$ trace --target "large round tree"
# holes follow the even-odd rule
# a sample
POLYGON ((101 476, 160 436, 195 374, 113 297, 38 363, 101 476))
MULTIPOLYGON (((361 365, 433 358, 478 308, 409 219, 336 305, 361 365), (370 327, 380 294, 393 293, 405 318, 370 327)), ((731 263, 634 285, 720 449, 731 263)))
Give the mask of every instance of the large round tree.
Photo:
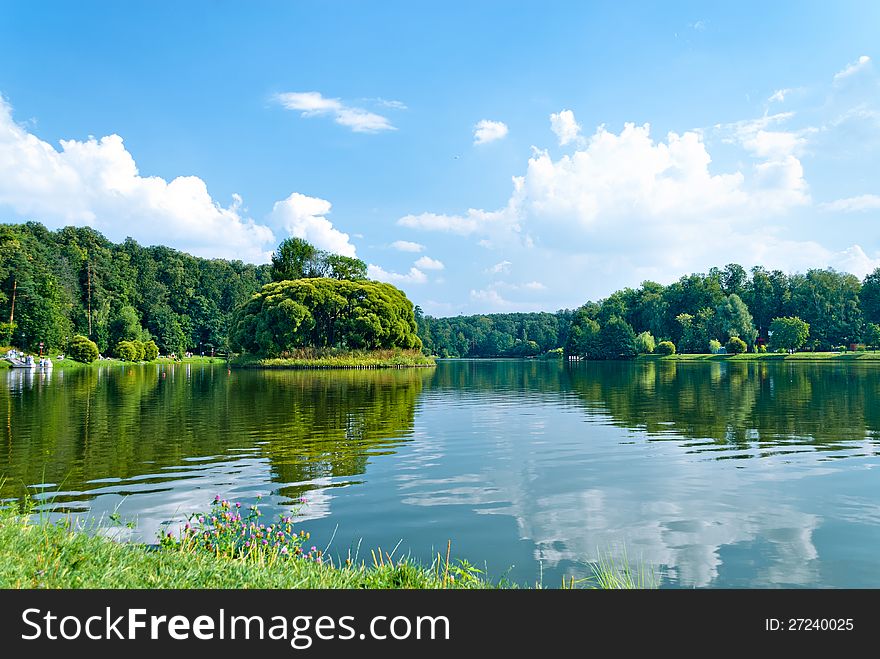
POLYGON ((269 283, 237 310, 231 326, 231 342, 233 349, 272 357, 303 347, 354 349, 378 349, 389 348, 420 349, 421 343, 417 331, 412 304, 402 291, 389 284, 366 280, 353 281, 324 278, 309 278, 269 283))

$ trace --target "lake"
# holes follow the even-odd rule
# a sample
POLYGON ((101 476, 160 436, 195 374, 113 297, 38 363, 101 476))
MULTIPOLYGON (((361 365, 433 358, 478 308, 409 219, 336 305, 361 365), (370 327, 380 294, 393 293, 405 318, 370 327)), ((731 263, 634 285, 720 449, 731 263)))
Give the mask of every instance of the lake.
POLYGON ((164 522, 179 522, 187 512, 206 508, 216 494, 249 504, 261 495, 266 516, 296 509, 315 543, 333 556, 368 558, 376 546, 426 562, 452 542, 452 554, 487 570, 490 578, 557 587, 564 576, 587 577, 598 555, 652 567, 664 587, 880 587, 880 395, 880 367, 868 364, 685 362, 570 363, 531 360, 440 360, 436 369, 353 371, 229 371, 224 364, 110 366, 43 373, 0 371, 0 412, 5 412, 0 463, 0 498, 18 498, 28 491, 43 510, 104 519, 109 533, 151 543, 164 522), (134 532, 109 520, 136 521, 134 532))

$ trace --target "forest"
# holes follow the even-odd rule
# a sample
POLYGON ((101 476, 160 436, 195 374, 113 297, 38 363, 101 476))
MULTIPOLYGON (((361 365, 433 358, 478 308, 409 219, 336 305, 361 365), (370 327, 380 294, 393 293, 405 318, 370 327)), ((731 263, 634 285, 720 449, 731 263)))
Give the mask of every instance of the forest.
POLYGON ((363 261, 324 252, 297 237, 283 241, 267 265, 195 257, 166 246, 141 246, 130 238, 116 245, 93 229, 69 227, 53 231, 36 222, 0 225, 0 344, 35 351, 40 347, 64 350, 77 335, 90 338, 102 353, 114 354, 121 342, 154 342, 163 354, 226 350, 237 326, 236 346, 267 353, 282 352, 296 345, 360 348, 421 345, 423 352, 443 357, 529 357, 566 354, 595 358, 615 358, 670 348, 687 353, 714 352, 727 345, 730 350, 798 349, 825 350, 880 346, 880 268, 864 278, 826 268, 790 274, 757 266, 748 271, 736 263, 683 277, 668 285, 647 281, 636 288, 623 288, 600 300, 555 312, 489 314, 437 318, 409 308, 405 295, 393 287, 367 280, 363 261), (309 286, 282 286, 258 299, 287 302, 271 312, 282 324, 270 335, 256 322, 255 307, 244 306, 269 283, 311 279, 309 286), (339 317, 324 302, 337 298, 344 301, 339 317), (290 325, 290 337, 282 337, 284 324, 290 325))
POLYGON ((689 274, 666 286, 648 280, 636 288, 624 288, 596 302, 589 301, 577 309, 546 313, 518 313, 435 318, 415 312, 424 348, 440 356, 479 357, 533 356, 561 347, 566 354, 595 358, 631 357, 640 352, 651 352, 665 342, 673 344, 679 353, 705 353, 717 351, 736 338, 749 350, 784 349, 830 350, 880 346, 880 268, 861 280, 854 275, 829 269, 812 269, 804 273, 790 274, 757 266, 748 271, 736 263, 710 269, 708 273, 689 274))
POLYGON ((102 353, 113 352, 120 342, 153 340, 164 354, 182 354, 187 350, 209 354, 226 346, 229 323, 235 309, 271 280, 271 265, 250 265, 243 262, 198 258, 164 246, 144 247, 130 239, 116 245, 93 229, 68 227, 52 232, 37 222, 0 225, 0 345, 13 345, 36 353, 41 343, 54 350, 64 350, 77 334, 92 339, 102 353))

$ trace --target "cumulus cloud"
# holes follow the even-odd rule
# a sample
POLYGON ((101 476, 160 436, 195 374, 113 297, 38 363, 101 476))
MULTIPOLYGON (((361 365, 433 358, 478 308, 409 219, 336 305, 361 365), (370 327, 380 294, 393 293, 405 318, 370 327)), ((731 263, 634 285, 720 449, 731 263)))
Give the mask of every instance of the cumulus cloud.
POLYGON ((855 244, 850 247, 833 255, 829 260, 832 266, 839 270, 851 273, 861 278, 871 273, 880 266, 880 258, 870 258, 859 244, 855 244))
POLYGON ((11 106, 0 96, 0 207, 27 219, 39 220, 51 228, 67 225, 89 225, 115 241, 129 236, 148 245, 160 242, 200 256, 234 258, 255 262, 266 262, 275 242, 273 230, 241 215, 241 197, 235 195, 231 206, 225 207, 212 198, 204 181, 196 176, 181 176, 169 181, 157 176, 142 176, 120 136, 115 134, 83 141, 62 139, 60 151, 13 121, 11 106))
POLYGON ((398 240, 391 243, 391 247, 399 251, 417 253, 422 252, 426 247, 420 243, 402 240, 398 240))
POLYGON ((829 211, 842 212, 860 212, 870 210, 876 210, 880 209, 880 195, 867 194, 835 200, 831 202, 827 202, 820 205, 821 209, 829 211))
POLYGON ((557 136, 559 141, 559 145, 563 146, 571 142, 577 141, 580 138, 581 126, 576 122, 574 114, 571 110, 565 109, 558 113, 554 113, 550 115, 551 129, 557 136))
POLYGON ((836 82, 852 76, 867 68, 870 63, 871 59, 868 55, 862 55, 855 61, 849 64, 843 69, 835 74, 833 79, 836 82))
POLYGON ((498 211, 487 211, 470 208, 464 216, 429 213, 424 213, 417 215, 407 215, 398 220, 398 225, 410 228, 468 236, 478 231, 483 232, 490 231, 494 228, 507 225, 514 230, 518 230, 518 226, 515 221, 510 222, 510 215, 506 210, 498 211))
POLYGON ((392 284, 422 284, 428 281, 425 273, 415 267, 411 267, 407 273, 403 274, 385 270, 378 265, 368 264, 368 278, 392 284))
POLYGON ((508 133, 508 126, 503 122, 484 119, 476 124, 474 128, 474 144, 479 145, 484 144, 504 138, 508 133))
POLYGON ((337 124, 350 128, 353 132, 373 133, 396 129, 386 117, 369 111, 362 108, 346 105, 340 99, 324 97, 320 92, 312 91, 308 92, 288 92, 276 94, 274 99, 286 109, 290 110, 301 111, 301 116, 305 118, 320 116, 331 116, 337 124))
POLYGON ((443 270, 445 266, 441 261, 431 258, 427 256, 423 256, 413 263, 415 267, 422 270, 443 270))
POLYGON ((319 198, 311 197, 298 193, 292 193, 289 197, 274 204, 270 218, 276 223, 284 227, 290 235, 308 241, 320 249, 350 257, 356 257, 356 249, 349 241, 349 235, 334 228, 332 222, 325 217, 331 211, 331 202, 319 198))

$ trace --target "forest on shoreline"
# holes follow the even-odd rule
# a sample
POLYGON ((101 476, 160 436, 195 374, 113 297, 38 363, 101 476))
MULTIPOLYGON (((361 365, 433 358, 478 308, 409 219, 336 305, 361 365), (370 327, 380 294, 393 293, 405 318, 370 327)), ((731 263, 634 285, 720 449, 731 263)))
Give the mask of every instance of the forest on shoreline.
MULTIPOLYGON (((736 336, 751 352, 770 346, 774 320, 795 318, 804 324, 793 328, 804 335, 797 348, 812 350, 854 349, 880 344, 880 268, 862 280, 851 274, 823 268, 790 274, 757 266, 748 271, 736 264, 684 276, 669 285, 646 281, 637 288, 625 288, 597 301, 589 301, 578 308, 548 312, 483 314, 442 318, 428 316, 385 284, 368 283, 364 262, 320 251, 300 239, 288 239, 279 246, 271 264, 257 265, 219 259, 202 259, 165 246, 143 247, 130 238, 116 245, 91 228, 67 227, 52 232, 37 222, 0 225, 0 343, 35 352, 40 344, 62 351, 77 334, 93 340, 101 352, 112 352, 121 341, 154 341, 162 354, 208 354, 228 348, 237 316, 267 283, 305 279, 325 280, 326 298, 351 288, 354 281, 377 300, 344 317, 339 338, 319 337, 325 348, 417 347, 419 338, 424 354, 445 357, 529 357, 566 354, 600 358, 633 356, 632 352, 650 352, 667 340, 681 353, 712 353, 736 336), (379 309, 389 309, 395 320, 387 326, 379 309)), ((280 331, 303 314, 293 297, 278 314, 280 331)), ((262 343, 279 349, 295 347, 296 341, 284 343, 277 336, 262 343)), ((316 343, 309 325, 298 325, 304 342, 316 343)), ((252 350, 260 343, 254 333, 252 350)))

